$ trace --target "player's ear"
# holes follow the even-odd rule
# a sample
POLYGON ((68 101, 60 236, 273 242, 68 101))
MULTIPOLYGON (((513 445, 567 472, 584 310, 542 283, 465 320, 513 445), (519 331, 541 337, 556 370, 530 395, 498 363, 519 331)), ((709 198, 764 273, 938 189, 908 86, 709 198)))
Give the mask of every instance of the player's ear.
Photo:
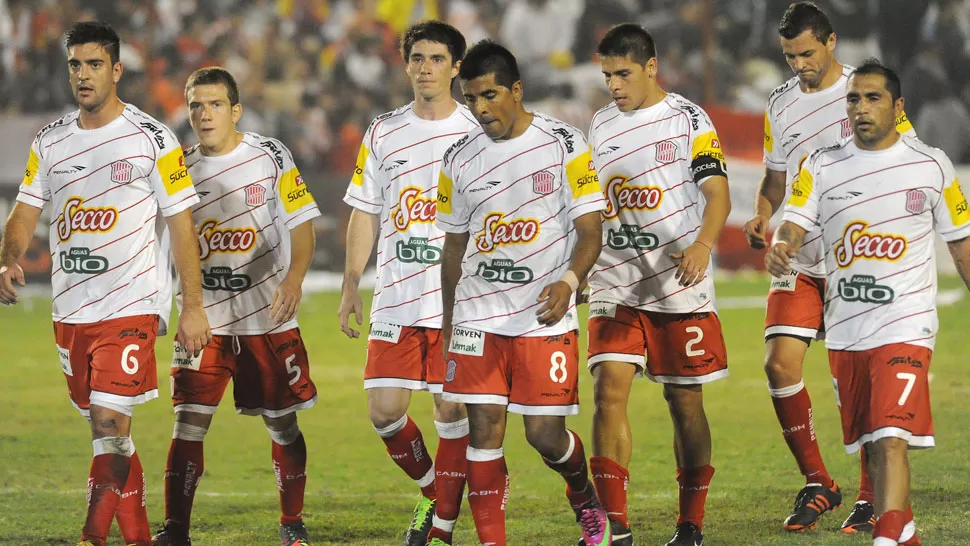
POLYGON ((827 50, 828 50, 829 54, 833 54, 837 44, 837 36, 833 31, 829 36, 825 44, 827 50))
POLYGON ((904 97, 900 96, 895 102, 894 107, 895 118, 897 119, 904 115, 904 111, 905 101, 904 97))
POLYGON ((658 70, 658 61, 656 57, 651 57, 647 62, 645 69, 649 78, 654 79, 656 78, 658 70))
POLYGON ((462 60, 457 60, 452 64, 451 75, 452 80, 457 77, 460 69, 461 64, 462 60))
POLYGON ((522 103, 523 89, 521 80, 517 80, 513 85, 511 90, 513 98, 516 103, 522 103))
POLYGON ((237 124, 240 120, 243 112, 243 108, 240 102, 231 107, 231 112, 232 112, 231 116, 234 124, 237 124))
POLYGON ((112 78, 114 83, 117 84, 120 80, 124 70, 123 64, 119 61, 114 64, 112 68, 112 78))

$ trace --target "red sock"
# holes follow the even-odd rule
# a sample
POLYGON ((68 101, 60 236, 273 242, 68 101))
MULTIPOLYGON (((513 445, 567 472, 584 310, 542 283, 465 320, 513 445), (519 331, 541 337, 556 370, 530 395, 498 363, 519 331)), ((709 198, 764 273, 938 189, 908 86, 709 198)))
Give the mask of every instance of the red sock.
POLYGON ((144 472, 136 451, 130 458, 130 468, 127 482, 123 490, 116 514, 118 525, 126 545, 151 546, 151 534, 146 507, 146 482, 144 472))
POLYGON ((406 415, 397 422, 386 428, 377 430, 378 433, 382 438, 392 459, 408 476, 418 484, 424 496, 430 499, 435 499, 435 489, 433 463, 418 426, 406 415))
POLYGON ((468 500, 475 524, 480 543, 492 546, 507 546, 505 519, 506 506, 509 495, 509 476, 502 448, 490 450, 483 450, 469 447, 467 451, 468 469, 467 473, 468 483, 468 500))
POLYGON ((856 501, 864 501, 872 504, 874 500, 873 486, 867 468, 867 454, 865 448, 860 451, 860 458, 861 466, 859 492, 856 501))
POLYGON ((435 470, 435 484, 437 501, 433 521, 433 526, 427 539, 438 538, 451 544, 454 527, 459 514, 466 481, 467 465, 466 453, 469 441, 469 430, 467 418, 454 423, 435 422, 439 437, 439 442, 434 464, 435 470))
POLYGON ((195 493, 203 475, 204 467, 204 450, 202 441, 191 441, 178 438, 174 438, 171 443, 166 466, 165 477, 165 524, 171 531, 187 536, 195 493))
POLYGON ((291 524, 301 522, 303 509, 306 478, 307 450, 303 434, 301 432, 295 441, 284 446, 272 441, 272 452, 273 464, 280 496, 281 514, 280 524, 291 524))
POLYGON ((705 510, 705 505, 710 483, 714 473, 714 468, 709 465, 691 469, 677 469, 677 480, 679 484, 679 513, 677 526, 686 521, 690 521, 702 529, 705 510))
POLYGON ((776 414, 783 430, 783 434, 791 452, 794 456, 801 472, 805 477, 807 483, 819 483, 830 488, 835 484, 823 462, 815 434, 811 400, 803 382, 798 384, 780 389, 769 389, 776 414))
POLYGON ((909 504, 903 512, 903 518, 906 523, 898 541, 900 546, 922 546, 922 543, 916 532, 914 516, 911 506, 909 504), (912 527, 912 535, 904 538, 905 535, 908 535, 906 527, 912 527))
POLYGON ((578 508, 595 498, 595 489, 590 482, 583 444, 579 436, 570 430, 566 430, 570 437, 569 447, 561 459, 555 462, 542 458, 546 465, 560 474, 567 483, 566 495, 573 508, 578 508))
POLYGON ((885 512, 878 518, 872 534, 873 539, 883 538, 888 539, 894 542, 898 540, 908 519, 902 510, 891 510, 885 512))
POLYGON ((627 492, 629 481, 629 474, 628 470, 609 458, 593 456, 590 460, 590 465, 596 490, 599 498, 607 512, 608 518, 621 524, 625 527, 629 527, 627 492))
POLYGON ((82 540, 87 540, 98 546, 104 546, 120 500, 120 495, 127 481, 130 467, 130 439, 120 437, 109 437, 94 440, 94 454, 88 480, 88 503, 87 516, 82 531, 82 540))

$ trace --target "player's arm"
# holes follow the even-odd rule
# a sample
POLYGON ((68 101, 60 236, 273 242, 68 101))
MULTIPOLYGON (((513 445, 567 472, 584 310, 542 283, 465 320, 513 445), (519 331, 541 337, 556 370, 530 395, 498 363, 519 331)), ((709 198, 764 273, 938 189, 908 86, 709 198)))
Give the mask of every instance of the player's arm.
POLYGON ((805 233, 819 225, 819 196, 815 166, 817 152, 802 160, 798 174, 793 183, 791 196, 784 210, 783 223, 776 232, 770 251, 766 254, 765 263, 769 272, 776 277, 791 273, 791 262, 803 244, 805 233))
POLYGON ((700 230, 694 242, 681 252, 672 254, 671 258, 680 263, 675 275, 681 286, 689 286, 698 282, 705 276, 709 264, 712 251, 719 238, 731 209, 730 195, 727 178, 721 175, 708 177, 702 184, 701 191, 705 197, 706 201, 700 230))
POLYGON ((350 338, 356 338, 360 337, 360 332, 352 328, 349 323, 349 318, 352 313, 359 327, 362 323, 363 314, 362 305, 362 300, 359 293, 359 284, 364 270, 370 257, 376 237, 379 233, 380 218, 377 214, 373 214, 354 208, 351 213, 346 236, 346 254, 340 306, 338 312, 342 331, 350 338))
POLYGON ((568 269, 560 279, 546 286, 537 300, 544 303, 536 312, 540 324, 550 326, 559 322, 568 310, 571 295, 579 289, 581 280, 585 280, 590 270, 598 258, 602 247, 602 219, 601 214, 599 210, 581 215, 573 220, 577 235, 577 242, 574 248, 568 269))
POLYGON ((800 226, 789 221, 785 221, 775 234, 775 241, 765 258, 765 263, 769 273, 777 278, 791 273, 791 260, 797 253, 803 243, 806 230, 800 226))
POLYGON ((441 270, 441 289, 443 309, 442 322, 443 348, 446 360, 452 329, 452 321, 456 288, 461 276, 462 262, 470 237, 468 232, 458 233, 446 232, 442 249, 441 270))
POLYGON ((970 289, 970 236, 959 240, 948 242, 947 246, 958 272, 968 289, 970 289))
POLYGON ((295 317, 302 297, 302 283, 311 264, 315 249, 315 235, 312 222, 306 221, 291 229, 289 234, 290 242, 291 257, 287 274, 275 292, 270 308, 270 316, 279 324, 289 321, 295 317))
POLYGON ((29 247, 42 209, 22 202, 16 202, 5 224, 3 236, 0 240, 0 303, 7 304, 15 304, 18 300, 18 293, 13 282, 25 287, 25 278, 23 270, 18 263, 29 247))
POLYGON ((938 152, 941 157, 936 158, 944 176, 944 182, 941 189, 941 196, 933 207, 934 228, 946 243, 957 270, 966 285, 970 290, 970 206, 958 180, 951 162, 942 152, 938 152))
POLYGON ((755 199, 754 215, 744 226, 744 232, 751 248, 762 249, 766 244, 766 236, 769 225, 770 219, 782 205, 786 190, 786 172, 766 168, 755 199))
POLYGON ((211 339, 212 335, 204 309, 201 276, 199 245, 190 209, 186 209, 165 218, 171 236, 173 257, 180 281, 180 291, 182 295, 182 309, 179 316, 178 331, 179 340, 189 353, 198 356, 211 339))

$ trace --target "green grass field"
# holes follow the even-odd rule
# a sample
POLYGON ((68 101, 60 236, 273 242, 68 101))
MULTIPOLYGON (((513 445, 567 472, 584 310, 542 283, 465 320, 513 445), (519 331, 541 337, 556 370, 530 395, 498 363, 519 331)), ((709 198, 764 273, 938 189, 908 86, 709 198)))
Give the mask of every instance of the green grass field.
MULTIPOLYGON (((872 539, 836 533, 858 489, 858 459, 845 455, 824 349, 813 347, 805 368, 806 383, 814 399, 816 427, 829 470, 842 484, 847 503, 834 514, 824 517, 816 531, 801 535, 784 534, 780 526, 802 481, 782 439, 762 375, 762 308, 721 310, 732 376, 707 387, 707 407, 713 434, 715 475, 707 505, 706 545, 868 545, 872 539)), ((75 544, 84 518, 85 483, 92 453, 88 425, 71 407, 54 348, 48 301, 37 297, 15 308, 0 308, 0 409, 4 417, 0 440, 0 545, 75 544)), ((417 494, 416 487, 392 464, 368 420, 362 380, 365 341, 349 341, 340 332, 335 314, 339 295, 326 293, 306 297, 300 317, 320 395, 319 405, 299 416, 310 454, 305 518, 316 544, 399 545, 417 494)), ((970 544, 970 431, 966 428, 970 382, 967 375, 966 336, 970 328, 970 298, 940 309, 942 329, 931 371, 937 449, 913 454, 913 506, 926 545, 970 544)), ((207 437, 205 474, 195 505, 192 534, 196 545, 277 545, 278 501, 270 456, 270 441, 259 419, 236 415, 227 396, 207 437)), ((669 419, 659 385, 639 382, 630 409, 634 434, 630 508, 638 545, 663 545, 669 537, 678 511, 669 419)), ((579 532, 564 498, 562 479, 546 468, 524 440, 520 418, 511 418, 506 453, 511 473, 512 492, 507 515, 511 545, 574 545, 579 532)), ((163 471, 173 423, 167 379, 171 337, 158 342, 160 399, 138 408, 132 433, 149 480, 149 515, 154 529, 163 518, 163 471)), ((718 296, 763 296, 767 283, 761 279, 729 281, 718 286, 718 296)), ((428 395, 416 395, 411 412, 432 448, 436 443, 428 395)), ((569 425, 588 439, 591 411, 591 381, 584 371, 581 379, 584 410, 569 425)), ((456 544, 476 544, 470 513, 466 505, 458 524, 456 544)), ((946 279, 940 288, 960 288, 958 279, 946 279)), ((111 544, 122 544, 116 530, 111 544)))

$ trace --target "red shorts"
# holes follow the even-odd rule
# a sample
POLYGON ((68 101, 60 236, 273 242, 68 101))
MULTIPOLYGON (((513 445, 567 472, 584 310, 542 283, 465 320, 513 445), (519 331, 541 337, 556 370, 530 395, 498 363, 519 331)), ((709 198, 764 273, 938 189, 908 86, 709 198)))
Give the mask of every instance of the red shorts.
POLYGON ((579 414, 578 385, 578 338, 575 330, 562 335, 539 337, 509 337, 462 328, 453 328, 444 387, 444 400, 469 404, 487 404, 506 405, 509 412, 525 415, 540 415, 561 416, 579 414))
POLYGON ((209 414, 215 414, 229 380, 233 380, 234 400, 237 413, 275 418, 314 406, 317 400, 315 386, 310 377, 307 353, 298 328, 262 335, 231 336, 215 334, 198 359, 192 358, 177 343, 171 369, 172 397, 175 410, 209 414))
POLYGON ((825 279, 794 272, 782 278, 772 278, 771 288, 768 295, 765 325, 765 335, 766 339, 780 335, 799 338, 809 341, 813 339, 824 340, 824 323, 825 279))
POLYGON ((845 447, 849 454, 857 452, 863 444, 889 437, 905 439, 911 448, 929 448, 935 445, 931 410, 928 377, 932 351, 925 347, 907 344, 892 344, 862 351, 829 350, 829 361, 840 409, 845 447))
POLYGON ((432 328, 399 326, 383 323, 375 323, 371 325, 368 340, 364 387, 366 389, 387 387, 414 390, 427 390, 433 393, 441 393, 445 370, 441 345, 442 341, 441 330, 432 328))
POLYGON ((600 302, 590 304, 588 362, 589 369, 604 361, 628 362, 634 365, 651 380, 661 383, 682 384, 703 384, 728 376, 726 349, 719 319, 715 313, 674 314, 645 311, 617 304, 600 302))
POLYGON ((159 317, 155 315, 138 315, 85 324, 54 323, 55 338, 61 366, 66 378, 72 403, 86 418, 91 404, 117 409, 146 402, 158 396, 156 364, 154 347, 159 325, 159 317))

